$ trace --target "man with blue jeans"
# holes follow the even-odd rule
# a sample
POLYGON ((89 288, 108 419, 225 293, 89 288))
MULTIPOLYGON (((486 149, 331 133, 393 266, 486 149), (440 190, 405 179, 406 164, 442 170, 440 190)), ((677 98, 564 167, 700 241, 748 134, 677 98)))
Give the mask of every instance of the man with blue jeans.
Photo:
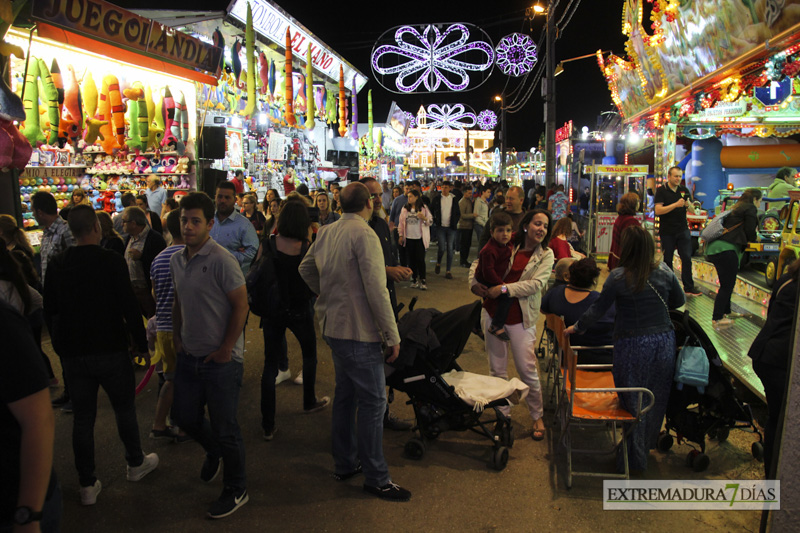
POLYGON ((452 279, 451 269, 454 253, 454 249, 457 232, 457 226, 460 216, 459 206, 457 201, 455 195, 451 194, 452 185, 449 181, 442 182, 442 189, 441 194, 436 196, 432 201, 432 211, 434 224, 437 228, 438 234, 438 248, 437 261, 435 267, 435 273, 439 275, 440 271, 442 258, 446 249, 447 257, 446 270, 445 279, 452 279))
POLYGON ((681 276, 684 292, 688 296, 697 296, 701 294, 694 286, 692 274, 692 242, 686 216, 688 208, 693 211, 691 204, 691 193, 685 186, 680 185, 683 172, 679 167, 673 167, 668 170, 667 183, 657 188, 655 195, 655 213, 659 218, 659 232, 664 262, 671 270, 675 250, 677 249, 681 262, 681 276))
POLYGON ((337 223, 322 227, 298 269, 302 277, 312 291, 319 295, 315 308, 320 317, 323 336, 331 348, 336 378, 335 394, 332 412, 332 449, 335 465, 334 478, 343 482, 363 472, 365 476, 364 490, 383 499, 408 502, 411 492, 392 483, 382 449, 383 421, 386 405, 384 362, 393 362, 399 354, 400 339, 387 288, 385 261, 378 236, 368 223, 374 212, 369 189, 363 183, 353 183, 343 189, 340 196, 343 215, 337 223), (388 348, 389 356, 385 358, 382 343, 388 348))
POLYGON ((186 247, 170 257, 170 266, 175 290, 173 309, 173 340, 178 357, 174 388, 173 416, 177 424, 204 448, 206 456, 200 475, 202 481, 209 483, 215 479, 221 469, 220 459, 224 462, 223 489, 221 496, 208 510, 207 517, 220 518, 230 515, 250 500, 246 487, 244 444, 237 418, 238 403, 243 371, 243 328, 249 311, 245 282, 239 263, 228 251, 213 240, 209 234, 214 222, 214 203, 204 192, 193 192, 181 200, 181 231, 186 247), (206 407, 209 417, 205 418, 206 407))

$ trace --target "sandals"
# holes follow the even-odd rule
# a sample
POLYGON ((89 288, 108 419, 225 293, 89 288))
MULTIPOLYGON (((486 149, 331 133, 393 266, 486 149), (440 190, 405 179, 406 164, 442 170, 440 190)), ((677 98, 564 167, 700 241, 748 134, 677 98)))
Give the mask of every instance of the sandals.
POLYGON ((540 428, 536 428, 535 425, 532 431, 532 439, 535 441, 541 441, 545 438, 546 428, 544 427, 540 428))

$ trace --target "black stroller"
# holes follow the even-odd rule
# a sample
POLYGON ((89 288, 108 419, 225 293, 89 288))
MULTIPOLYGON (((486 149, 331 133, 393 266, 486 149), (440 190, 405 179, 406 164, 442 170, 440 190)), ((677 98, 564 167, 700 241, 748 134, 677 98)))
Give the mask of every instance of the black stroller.
POLYGON ((707 470, 711 460, 705 453, 706 437, 722 442, 726 440, 731 429, 747 429, 758 435, 760 439, 752 444, 751 451, 754 457, 759 461, 763 460, 762 436, 753 421, 753 415, 750 405, 739 400, 733 385, 733 377, 723 366, 717 350, 700 325, 685 312, 672 310, 670 314, 676 333, 676 345, 679 352, 683 344, 698 345, 704 349, 710 362, 709 381, 702 394, 696 387, 686 386, 679 390, 676 383, 673 384, 666 412, 666 431, 662 432, 657 443, 657 449, 664 453, 673 446, 673 432, 679 443, 685 441, 699 445, 700 449, 694 449, 687 455, 686 465, 698 473, 707 470))
POLYGON ((386 383, 392 388, 407 394, 415 412, 416 424, 413 430, 419 434, 406 443, 404 451, 408 458, 419 460, 424 456, 427 442, 434 440, 444 431, 463 431, 470 430, 489 439, 494 447, 490 464, 496 470, 504 470, 508 460, 508 449, 512 447, 514 439, 510 420, 499 411, 499 407, 509 405, 506 399, 492 401, 485 406, 494 409, 494 415, 489 419, 481 420, 482 413, 477 412, 456 394, 454 388, 443 379, 442 374, 454 370, 461 370, 456 361, 463 350, 481 311, 481 305, 479 301, 443 313, 430 309, 412 310, 402 316, 398 322, 401 339, 401 351, 392 373, 387 372, 386 383))

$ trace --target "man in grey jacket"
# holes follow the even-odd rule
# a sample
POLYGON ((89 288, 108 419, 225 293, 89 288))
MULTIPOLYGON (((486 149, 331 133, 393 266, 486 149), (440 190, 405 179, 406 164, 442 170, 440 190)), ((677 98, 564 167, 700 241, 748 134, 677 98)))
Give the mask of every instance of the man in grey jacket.
POLYGON ((334 479, 349 479, 363 472, 365 476, 364 490, 383 499, 408 502, 412 494, 391 481, 382 448, 383 420, 386 404, 384 362, 393 362, 399 355, 400 339, 386 285, 386 269, 379 238, 367 222, 374 214, 370 192, 364 184, 354 182, 343 189, 340 196, 343 215, 337 223, 323 226, 299 267, 299 272, 311 290, 319 296, 315 308, 320 319, 323 336, 331 349, 336 378, 335 395, 332 411, 332 448, 335 465, 334 479), (382 343, 387 347, 388 357, 384 358, 382 343))

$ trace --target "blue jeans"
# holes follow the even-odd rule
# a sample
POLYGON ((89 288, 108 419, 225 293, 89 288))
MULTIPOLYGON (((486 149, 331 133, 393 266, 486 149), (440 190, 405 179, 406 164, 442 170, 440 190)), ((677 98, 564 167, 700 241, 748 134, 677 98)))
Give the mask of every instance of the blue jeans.
MULTIPOLYGON (((476 237, 476 241, 479 245, 485 226, 480 224, 475 223, 473 227, 473 231, 474 231, 476 237)), ((478 246, 477 253, 479 254, 480 250, 480 246, 479 248, 478 246)))
POLYGON ((694 285, 692 275, 692 243, 690 231, 688 228, 676 234, 670 235, 660 234, 661 245, 664 257, 664 261, 669 268, 672 269, 673 256, 676 249, 677 249, 682 265, 681 278, 685 292, 689 292, 694 291, 694 285))
POLYGON ((447 255, 446 272, 452 271, 451 270, 453 260, 456 235, 456 230, 440 226, 438 228, 438 243, 437 264, 440 264, 446 248, 447 255))
POLYGON ((380 343, 336 339, 324 336, 331 349, 335 370, 335 395, 332 410, 332 449, 336 473, 343 474, 355 471, 360 461, 365 475, 365 484, 372 486, 383 486, 391 481, 382 448, 383 430, 383 419, 386 406, 384 359, 380 343))
POLYGON ((224 461, 224 474, 223 481, 225 486, 240 489, 246 488, 245 462, 245 451, 240 428, 237 419, 237 413, 240 390, 242 384, 243 364, 235 361, 221 364, 214 362, 204 363, 205 355, 196 357, 182 352, 178 354, 176 375, 174 381, 174 400, 172 411, 176 424, 201 445, 209 457, 220 458, 224 461), (209 416, 207 420, 205 416, 206 406, 209 416))
POLYGON ((281 356, 287 352, 282 351, 286 346, 286 332, 287 328, 294 334, 300 345, 303 361, 303 409, 311 409, 316 403, 315 385, 317 361, 316 336, 314 324, 314 311, 310 300, 305 309, 300 312, 286 312, 276 319, 266 319, 262 321, 265 362, 261 380, 261 400, 262 428, 266 431, 272 431, 275 426, 275 414, 276 406, 275 381, 279 369, 281 356))
POLYGON ((130 358, 126 352, 112 352, 112 353, 62 358, 63 370, 68 383, 74 412, 72 443, 76 466, 81 486, 92 486, 95 482, 95 462, 94 429, 97 411, 98 390, 101 386, 107 394, 115 414, 118 433, 125 447, 125 458, 129 466, 140 466, 144 458, 141 447, 135 402, 135 377, 130 358))

